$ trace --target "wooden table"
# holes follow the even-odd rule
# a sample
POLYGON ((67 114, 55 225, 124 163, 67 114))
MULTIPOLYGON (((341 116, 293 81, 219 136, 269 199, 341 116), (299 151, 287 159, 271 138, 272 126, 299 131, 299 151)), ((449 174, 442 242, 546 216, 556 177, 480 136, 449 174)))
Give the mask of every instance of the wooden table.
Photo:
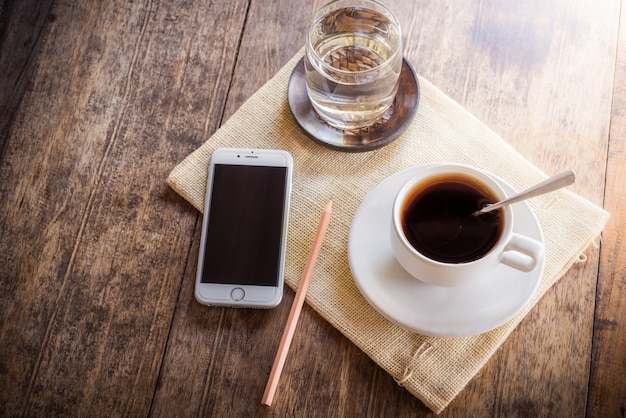
MULTIPOLYGON (((202 216, 164 183, 169 170, 200 145, 303 46, 306 21, 320 2, 303 1, 185 0, 92 1, 0 0, 0 414, 6 416, 146 416, 425 416, 433 414, 306 304, 272 408, 261 407, 260 400, 295 292, 287 288, 282 306, 270 311, 206 308, 192 298, 202 216)), ((579 175, 572 190, 613 213, 599 249, 593 248, 545 296, 441 416, 565 416, 624 417, 626 402, 626 189, 626 30, 626 9, 619 1, 539 2, 388 1, 403 23, 406 55, 420 73, 486 123, 533 163, 551 175, 571 166, 579 175)))

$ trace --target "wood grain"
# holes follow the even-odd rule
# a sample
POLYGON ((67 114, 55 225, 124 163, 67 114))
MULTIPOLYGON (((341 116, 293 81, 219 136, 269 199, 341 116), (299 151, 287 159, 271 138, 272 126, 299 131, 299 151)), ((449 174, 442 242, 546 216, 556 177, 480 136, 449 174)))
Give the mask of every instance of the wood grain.
MULTIPOLYGON (((0 255, 0 416, 332 416, 434 416, 429 410, 305 303, 272 408, 261 407, 260 400, 295 292, 287 288, 281 306, 267 311, 208 308, 195 302, 193 295, 201 216, 164 184, 169 170, 203 142, 302 47, 307 19, 323 1, 142 0, 133 2, 0 0, 0 255)), ((626 14, 618 0, 500 2, 493 0, 461 2, 388 0, 404 28, 405 53, 418 72, 482 120, 531 161, 550 175, 571 167, 579 174, 572 190, 613 212, 600 249, 588 248, 585 263, 576 264, 545 296, 441 416, 624 416, 626 393, 625 309, 624 200, 626 113, 625 34, 619 28, 626 14)))
POLYGON ((53 0, 46 0, 38 2, 30 2, 11 0, 1 0, 0 5, 0 74, 3 74, 0 78, 0 156, 2 156, 5 142, 9 135, 9 124, 31 80, 39 55, 42 31, 48 21, 54 20, 55 16, 48 13, 53 0))
POLYGON ((591 361, 591 374, 587 415, 591 417, 624 417, 626 413, 626 327, 626 283, 624 279, 626 275, 626 214, 626 180, 626 117, 626 33, 623 26, 626 22, 626 10, 622 9, 617 58, 611 115, 610 142, 608 152, 604 207, 613 215, 603 233, 596 300, 596 311, 594 321, 593 349, 591 361))
MULTIPOLYGON (((3 224, 2 254, 12 263, 3 266, 3 317, 12 319, 2 323, 1 340, 13 342, 5 348, 10 352, 3 360, 2 387, 17 389, 1 391, 6 410, 27 413, 40 399, 51 412, 61 413, 82 397, 76 392, 83 389, 70 381, 72 375, 81 369, 86 370, 94 360, 87 355, 92 342, 87 332, 80 340, 80 323, 69 317, 68 294, 81 282, 71 271, 84 228, 83 222, 90 209, 94 186, 98 181, 98 166, 105 157, 110 120, 99 111, 81 113, 74 110, 87 104, 93 75, 101 76, 104 88, 97 94, 115 96, 105 88, 123 85, 124 79, 117 79, 113 73, 101 73, 87 61, 103 50, 87 46, 89 36, 80 36, 82 28, 95 26, 86 9, 72 8, 61 10, 53 8, 50 13, 58 18, 48 22, 40 58, 57 56, 62 59, 50 59, 48 64, 39 68, 12 127, 14 135, 7 143, 3 157, 18 164, 3 164, 1 176, 3 180, 2 198, 3 224), (61 362, 65 361, 64 373, 54 374, 57 384, 47 381, 45 377, 51 357, 62 357, 61 362), (44 114, 48 117, 38 118, 30 116, 44 114)), ((90 295, 81 300, 74 300, 76 315, 87 319, 93 305, 90 295)), ((92 311, 89 324, 106 323, 106 318, 92 311)), ((129 38, 130 46, 137 39, 129 38)), ((123 51, 124 43, 116 47, 123 51)), ((129 71, 127 64, 121 71, 129 71)))
POLYGON ((48 24, 40 60, 46 60, 34 76, 33 87, 23 100, 22 111, 13 123, 14 134, 7 144, 6 161, 18 163, 2 165, 2 219, 1 254, 12 262, 2 268, 3 318, 0 334, 3 345, 1 391, 3 407, 12 414, 34 415, 43 410, 52 415, 146 415, 149 410, 197 215, 164 184, 169 170, 201 142, 207 130, 214 129, 223 108, 227 86, 218 80, 231 72, 247 4, 226 2, 220 4, 157 2, 146 1, 118 6, 109 2, 85 4, 58 3, 51 9, 57 20, 48 24), (208 94, 197 95, 208 86, 208 94))

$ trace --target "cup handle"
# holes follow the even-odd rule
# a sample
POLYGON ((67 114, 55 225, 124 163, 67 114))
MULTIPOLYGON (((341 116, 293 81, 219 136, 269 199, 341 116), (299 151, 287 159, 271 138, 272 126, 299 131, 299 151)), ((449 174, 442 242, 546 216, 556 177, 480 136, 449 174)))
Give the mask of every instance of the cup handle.
POLYGON ((505 247, 501 259, 502 263, 523 272, 529 272, 534 269, 543 256, 544 248, 543 243, 529 237, 515 233, 513 233, 509 241, 505 247))

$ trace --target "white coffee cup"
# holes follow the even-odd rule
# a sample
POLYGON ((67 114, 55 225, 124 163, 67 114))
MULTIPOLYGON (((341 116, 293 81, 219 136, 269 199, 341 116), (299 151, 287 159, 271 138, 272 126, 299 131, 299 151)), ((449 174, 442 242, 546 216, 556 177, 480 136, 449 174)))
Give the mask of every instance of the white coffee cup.
MULTIPOLYGON (((413 228, 418 232, 411 232, 409 227, 402 225, 407 218, 407 207, 413 200, 419 200, 424 203, 425 196, 415 198, 419 195, 426 194, 436 203, 439 195, 430 193, 436 188, 445 189, 446 199, 451 199, 444 207, 460 211, 462 206, 461 196, 465 196, 467 186, 459 186, 461 190, 451 189, 451 182, 469 184, 469 188, 477 189, 494 203, 508 196, 497 181, 487 173, 479 169, 461 164, 444 163, 424 168, 402 186, 395 198, 392 213, 391 244, 394 255, 403 268, 414 277, 423 282, 434 285, 448 287, 467 285, 485 278, 501 263, 519 271, 528 272, 534 269, 536 265, 542 261, 545 253, 544 244, 532 238, 513 231, 514 215, 511 205, 481 216, 498 216, 499 222, 492 220, 489 225, 492 231, 497 229, 497 234, 483 234, 482 224, 475 225, 476 219, 467 220, 464 215, 452 214, 439 216, 437 210, 429 225, 422 221, 431 219, 423 212, 411 212, 420 214, 415 218, 420 225, 413 228), (464 253, 445 254, 445 250, 462 248, 469 253, 474 252, 471 231, 479 231, 482 251, 478 251, 478 244, 473 259, 464 253), (430 241, 437 245, 421 245, 430 241)), ((467 216, 471 216, 472 212, 481 208, 482 204, 478 207, 467 210, 467 216)))

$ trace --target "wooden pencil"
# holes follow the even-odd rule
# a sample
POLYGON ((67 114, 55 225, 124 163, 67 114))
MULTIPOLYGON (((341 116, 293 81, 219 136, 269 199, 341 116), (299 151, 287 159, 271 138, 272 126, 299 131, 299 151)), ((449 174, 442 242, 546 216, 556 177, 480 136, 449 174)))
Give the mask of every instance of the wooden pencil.
POLYGON ((326 205, 323 210, 311 249, 302 274, 300 281, 281 340, 269 377, 262 400, 262 405, 271 406, 272 402, 294 333, 312 275, 326 232, 332 210, 332 198, 326 205))

